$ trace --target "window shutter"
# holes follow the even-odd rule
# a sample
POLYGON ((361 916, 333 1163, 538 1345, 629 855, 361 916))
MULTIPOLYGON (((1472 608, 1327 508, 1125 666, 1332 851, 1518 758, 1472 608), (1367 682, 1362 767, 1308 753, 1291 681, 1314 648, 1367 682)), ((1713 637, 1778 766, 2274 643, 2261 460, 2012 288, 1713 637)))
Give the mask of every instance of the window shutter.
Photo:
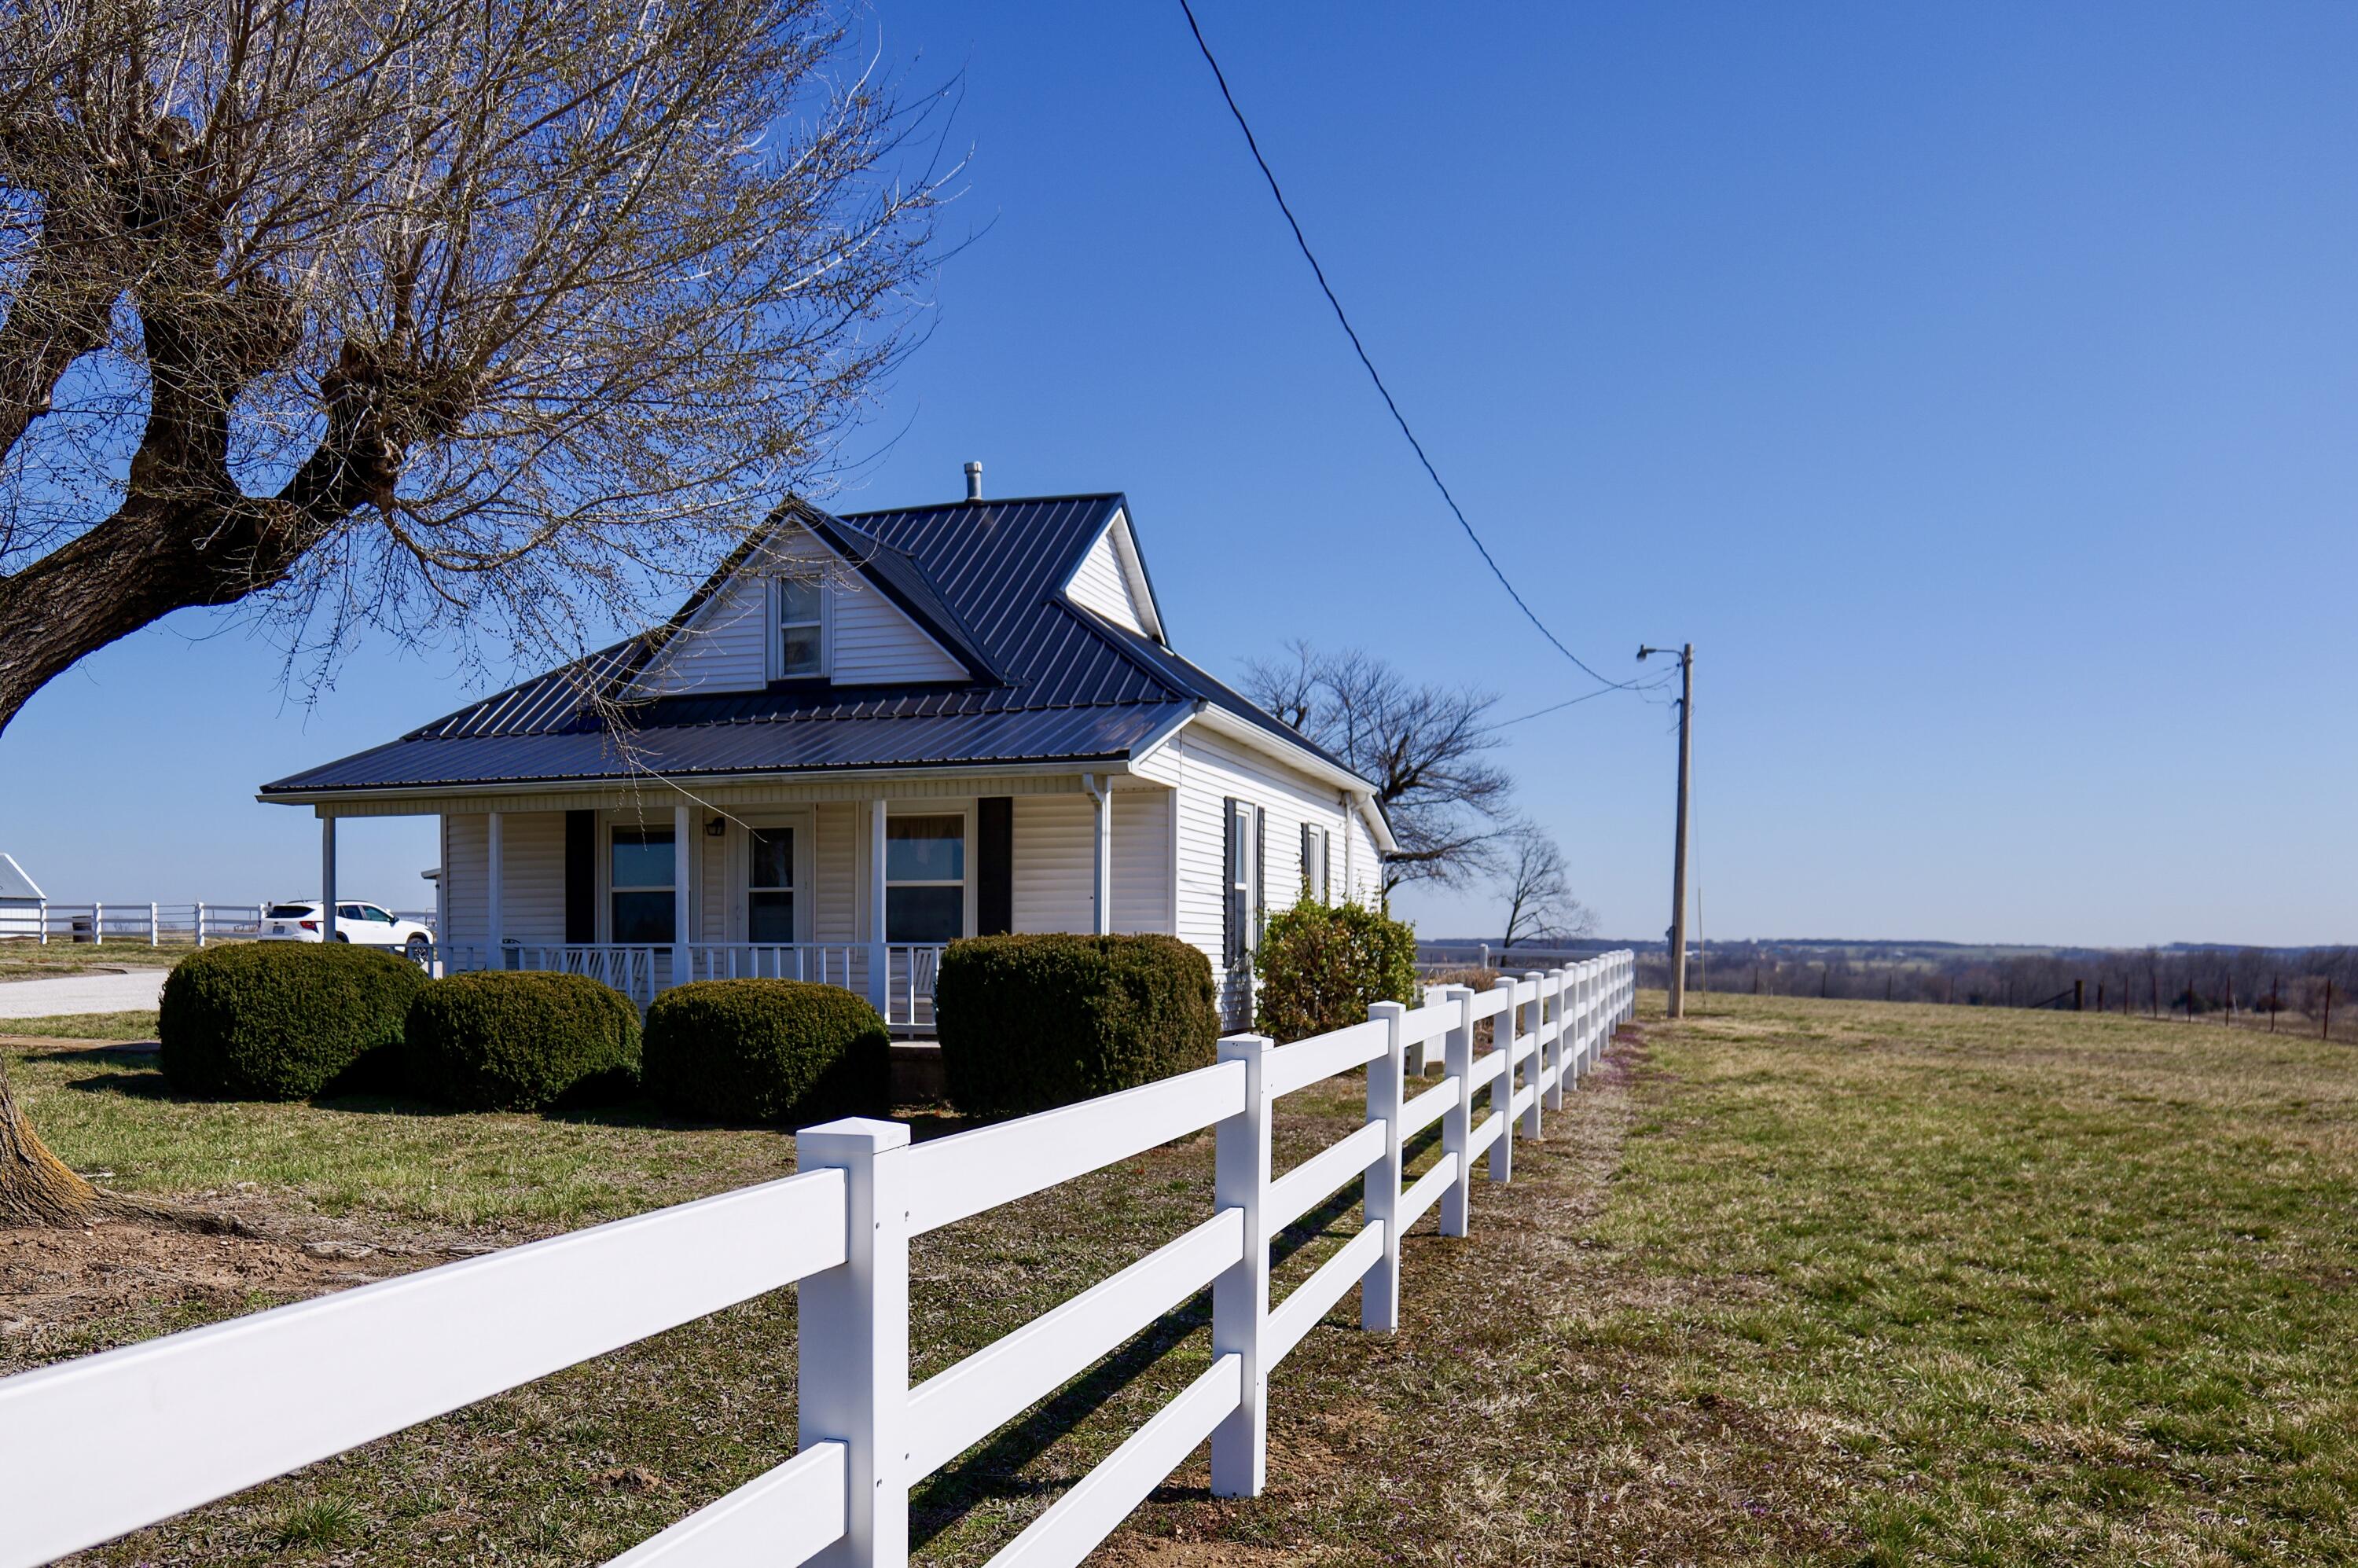
POLYGON ((578 809, 566 812, 564 850, 564 901, 566 940, 568 944, 589 944, 596 942, 595 811, 578 809))
POLYGON ((1232 796, 1223 801, 1224 840, 1220 871, 1223 920, 1223 968, 1233 970, 1238 964, 1240 935, 1236 871, 1240 860, 1237 832, 1239 803, 1232 796))
POLYGON ((1012 930, 1012 796, 985 796, 977 802, 977 935, 1004 935, 1012 930))

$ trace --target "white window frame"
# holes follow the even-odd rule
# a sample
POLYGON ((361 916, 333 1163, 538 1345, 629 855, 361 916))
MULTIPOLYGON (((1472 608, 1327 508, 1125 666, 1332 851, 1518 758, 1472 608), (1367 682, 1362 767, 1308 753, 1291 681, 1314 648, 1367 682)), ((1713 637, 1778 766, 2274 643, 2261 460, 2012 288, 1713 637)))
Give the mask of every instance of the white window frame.
MULTIPOLYGON (((671 892, 675 895, 674 922, 675 931, 681 901, 691 897, 691 890, 677 886, 677 843, 674 837, 672 880, 659 884, 617 884, 612 881, 614 836, 617 831, 676 833, 676 826, 631 819, 601 821, 602 840, 606 852, 595 869, 600 888, 597 925, 601 944, 613 945, 619 941, 613 928, 612 897, 618 893, 671 892)), ((633 944, 637 946, 668 946, 673 938, 667 935, 660 942, 633 944)))
MULTIPOLYGON (((768 664, 772 679, 829 679, 832 663, 833 621, 833 594, 824 578, 810 582, 818 598, 819 614, 817 622, 794 622, 795 627, 816 625, 819 632, 819 657, 817 670, 790 674, 784 667, 784 633, 786 627, 784 618, 785 579, 773 578, 769 582, 767 626, 768 664)), ((798 577, 792 580, 798 582, 806 580, 798 577)))
POLYGON ((1230 901, 1241 969, 1249 972, 1260 944, 1254 915, 1258 903, 1253 881, 1257 861, 1254 830, 1259 815, 1252 801, 1239 797, 1234 801, 1228 837, 1235 862, 1224 869, 1225 896, 1230 901))
POLYGON ((1334 903, 1331 889, 1332 844, 1330 831, 1323 826, 1306 822, 1303 826, 1303 846, 1304 857, 1303 874, 1304 895, 1314 902, 1324 904, 1334 903))
POLYGON ((976 859, 976 806, 971 797, 936 800, 893 801, 887 805, 888 844, 884 886, 875 894, 884 904, 888 932, 891 889, 902 886, 958 886, 962 889, 960 937, 973 935, 976 928, 978 891, 976 859), (902 816, 955 816, 961 821, 963 877, 958 880, 900 880, 890 876, 889 827, 892 818, 902 816))

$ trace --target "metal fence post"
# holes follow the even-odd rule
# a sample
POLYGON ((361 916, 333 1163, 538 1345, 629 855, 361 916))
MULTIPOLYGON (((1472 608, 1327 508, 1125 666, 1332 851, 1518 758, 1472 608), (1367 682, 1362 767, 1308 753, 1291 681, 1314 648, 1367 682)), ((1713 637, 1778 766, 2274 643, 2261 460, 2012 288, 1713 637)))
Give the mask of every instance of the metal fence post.
POLYGON ((1361 1280, 1361 1327, 1366 1331, 1390 1333, 1398 1328, 1400 1302, 1401 1241, 1399 1221, 1403 1162, 1401 1121, 1404 1095, 1403 1004, 1389 1000, 1371 1004, 1369 1020, 1388 1024, 1387 1052, 1368 1064, 1366 1076, 1367 1119, 1386 1127, 1383 1152, 1363 1175, 1363 1218, 1366 1225, 1384 1227, 1382 1251, 1361 1280))
POLYGON ((207 913, 206 906, 201 900, 195 904, 195 946, 200 948, 205 946, 207 913))
POLYGON ((1509 1183, 1512 1175, 1514 1127, 1512 1110, 1516 1062, 1514 1048, 1519 1020, 1512 979, 1502 977, 1491 989, 1493 993, 1504 992, 1504 1005, 1493 1018, 1493 1053, 1503 1053, 1499 1074, 1491 1080, 1489 1107, 1502 1120, 1500 1134, 1488 1151, 1488 1177, 1493 1183, 1509 1183))
POLYGON ((904 1568, 908 1548, 907 1400, 909 1216, 905 1160, 911 1132, 904 1124, 851 1117, 803 1130, 796 1138, 798 1169, 840 1168, 846 1184, 847 1262, 805 1279, 797 1286, 797 1400, 799 1444, 841 1441, 847 1447, 847 1531, 814 1561, 829 1568, 904 1568))
POLYGON ((1454 1153, 1458 1161, 1456 1175, 1440 1200, 1439 1225, 1444 1237, 1464 1237, 1468 1234, 1471 1184, 1470 1151, 1473 1123, 1474 1090, 1472 1085, 1474 1026, 1472 1016, 1474 990, 1465 986, 1450 986, 1443 990, 1444 1000, 1455 1006, 1459 1021, 1445 1033, 1444 1046, 1444 1073, 1457 1078, 1458 1091, 1455 1102, 1445 1111, 1442 1121, 1444 1155, 1454 1153))
POLYGON ((1245 1105, 1239 1113, 1218 1123, 1216 1131, 1216 1207, 1240 1209, 1243 1221, 1243 1256, 1214 1282, 1212 1355, 1216 1358, 1233 1352, 1241 1357, 1240 1404, 1213 1432, 1210 1449, 1211 1491, 1217 1498, 1260 1496, 1266 1483, 1266 1400, 1268 1370, 1263 1361, 1263 1343, 1269 1310, 1270 1246, 1267 1197, 1271 1168, 1271 1110, 1264 1078, 1265 1059, 1273 1044, 1268 1037, 1247 1034, 1224 1038, 1218 1044, 1218 1060, 1241 1062, 1246 1069, 1245 1105))

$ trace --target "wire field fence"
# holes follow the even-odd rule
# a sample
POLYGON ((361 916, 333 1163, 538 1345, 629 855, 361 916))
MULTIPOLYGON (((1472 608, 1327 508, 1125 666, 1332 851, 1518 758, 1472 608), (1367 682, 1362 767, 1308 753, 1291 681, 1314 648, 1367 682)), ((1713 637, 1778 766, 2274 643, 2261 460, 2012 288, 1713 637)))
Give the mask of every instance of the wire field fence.
POLYGON ((1356 1285, 1362 1329, 1388 1333, 1398 1325, 1401 1233, 1435 1206, 1444 1236, 1468 1234, 1476 1161, 1493 1183, 1511 1180, 1515 1139, 1534 1138, 1633 1013, 1634 967, 1620 952, 1477 990, 1436 987, 1417 1008, 1379 1003, 1367 1022, 1283 1046, 1250 1034, 1223 1040, 1215 1065, 1115 1095, 916 1144, 901 1123, 854 1118, 802 1130, 790 1177, 0 1380, 0 1568, 30 1568, 791 1283, 797 1289, 797 1454, 612 1561, 620 1564, 900 1567, 907 1562, 910 1488, 1208 1285, 1213 1294, 1213 1363, 992 1559, 1001 1568, 1075 1565, 1207 1438, 1216 1494, 1255 1497, 1264 1487, 1270 1373, 1356 1285), (1180 1237, 913 1389, 908 1384, 911 1239, 1206 1129, 1215 1129, 1214 1213, 1180 1237), (1272 1173, 1272 1106, 1284 1096, 1364 1067, 1367 1117, 1356 1130, 1282 1173, 1272 1173), (1289 1224, 1357 1183, 1364 1224, 1282 1301, 1271 1302, 1271 1242, 1289 1224), (1442 1155, 1422 1176, 1403 1181, 1403 1143, 1438 1123, 1442 1155), (1487 1020, 1493 1047, 1476 1055, 1478 1026, 1487 1020))
MULTIPOLYGON (((259 936, 272 903, 174 903, 109 902, 72 904, 37 900, 0 905, 0 938, 38 942, 202 946, 222 940, 251 940, 259 936)), ((395 918, 434 927, 435 912, 395 911, 395 918)))

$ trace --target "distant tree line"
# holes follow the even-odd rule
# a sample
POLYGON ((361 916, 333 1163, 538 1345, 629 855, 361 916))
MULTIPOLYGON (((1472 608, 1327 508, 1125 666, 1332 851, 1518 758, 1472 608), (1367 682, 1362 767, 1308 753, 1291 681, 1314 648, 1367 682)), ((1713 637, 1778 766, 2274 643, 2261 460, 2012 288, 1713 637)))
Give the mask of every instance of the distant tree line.
MULTIPOLYGON (((1699 990, 1984 1006, 2073 1009, 2186 1020, 2233 1011, 2264 1018, 2281 1013, 2320 1022, 2331 1009, 2358 1028, 2358 948, 2343 946, 2291 949, 2191 946, 2119 949, 2042 949, 2011 953, 1932 945, 1730 942, 1691 952, 1687 984, 1699 990)), ((1639 956, 1640 985, 1661 987, 1667 982, 1668 949, 1657 945, 1639 956)))

